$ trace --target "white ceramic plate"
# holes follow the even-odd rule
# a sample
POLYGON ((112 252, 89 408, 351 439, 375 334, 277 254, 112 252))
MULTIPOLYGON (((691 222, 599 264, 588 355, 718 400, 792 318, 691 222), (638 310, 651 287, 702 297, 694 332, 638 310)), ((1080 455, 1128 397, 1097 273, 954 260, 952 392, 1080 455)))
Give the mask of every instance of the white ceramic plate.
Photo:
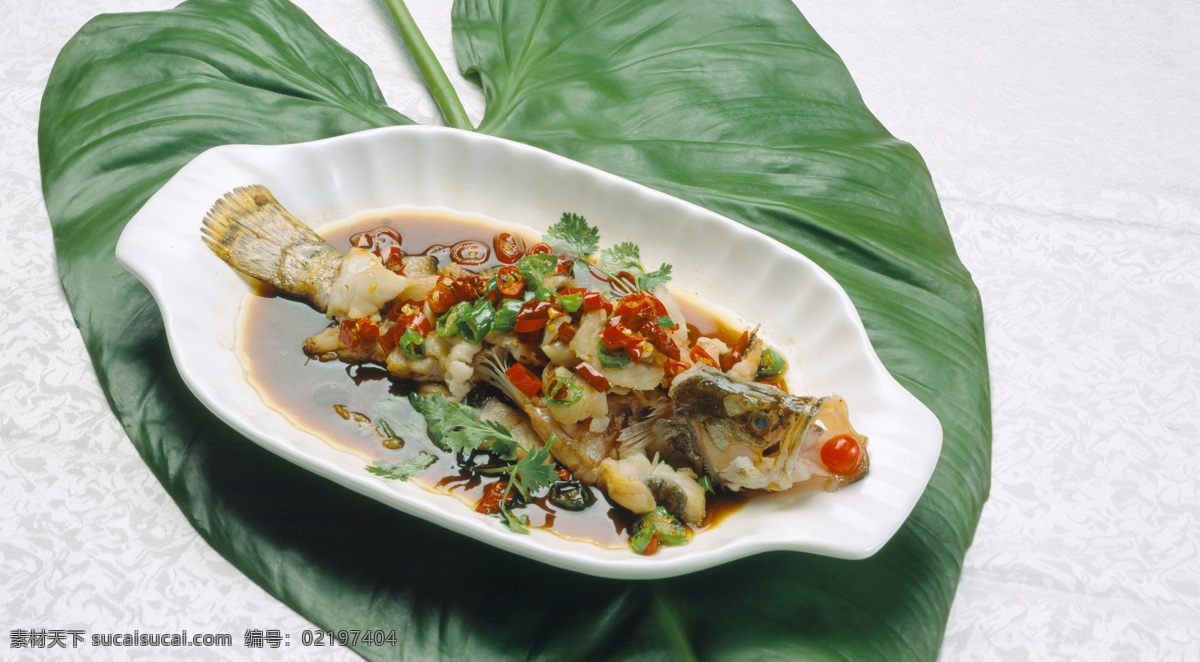
POLYGON ((777 242, 719 215, 612 175, 532 147, 469 132, 431 127, 392 127, 309 143, 278 146, 224 146, 205 152, 181 170, 131 220, 117 244, 117 258, 147 286, 160 305, 173 357, 184 380, 206 406, 249 438, 290 461, 386 504, 520 555, 584 573, 615 578, 650 578, 680 575, 767 550, 794 550, 851 559, 868 557, 888 541, 909 514, 924 489, 939 457, 943 433, 936 417, 892 378, 875 355, 853 305, 834 280, 809 260, 777 242), (234 187, 264 183, 291 212, 316 227, 367 210, 401 206, 440 207, 528 225, 541 232, 565 211, 580 213, 600 229, 603 246, 627 240, 640 244, 646 264, 673 263, 675 286, 701 292, 743 318, 761 322, 767 338, 791 358, 797 386, 815 394, 839 393, 849 402, 852 424, 870 439, 871 472, 865 479, 834 493, 810 490, 762 495, 686 546, 662 548, 652 557, 566 540, 539 529, 526 536, 511 533, 493 518, 477 514, 452 497, 432 493, 412 483, 380 479, 364 470, 364 461, 294 427, 283 415, 267 407, 246 379, 234 349, 238 314, 250 286, 201 243, 201 220, 215 200, 234 187))

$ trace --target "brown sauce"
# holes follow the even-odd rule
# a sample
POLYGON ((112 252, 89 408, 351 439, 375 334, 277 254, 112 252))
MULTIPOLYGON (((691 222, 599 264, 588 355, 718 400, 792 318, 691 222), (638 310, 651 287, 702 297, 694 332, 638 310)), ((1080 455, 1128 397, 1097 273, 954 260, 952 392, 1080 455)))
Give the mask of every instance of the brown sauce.
MULTIPOLYGON (((324 363, 308 359, 301 349, 304 340, 324 328, 321 317, 305 302, 282 296, 265 286, 247 297, 239 324, 238 345, 249 381, 271 407, 284 414, 297 426, 318 436, 332 447, 362 457, 365 469, 375 461, 400 462, 421 452, 435 455, 437 461, 411 481, 431 491, 452 495, 473 509, 491 480, 460 467, 454 454, 439 450, 427 437, 424 419, 411 408, 406 397, 416 384, 392 378, 383 368, 373 365, 350 365, 336 361, 324 363), (402 443, 385 435, 378 423, 383 417, 402 443)), ((510 227, 495 227, 480 219, 427 211, 363 215, 322 229, 322 236, 343 252, 351 247, 351 236, 366 230, 390 227, 402 236, 405 255, 430 254, 446 265, 454 246, 469 240, 489 245, 496 232, 512 232, 529 247, 541 241, 531 230, 519 234, 510 227)), ((578 513, 558 508, 544 496, 513 512, 528 516, 530 527, 545 528, 562 537, 619 549, 627 545, 626 529, 636 516, 610 503, 599 489, 592 487, 596 504, 578 513)), ((743 506, 746 497, 735 495, 710 496, 705 521, 693 531, 701 532, 743 506)), ((716 335, 729 345, 741 334, 709 318, 690 305, 683 310, 699 334, 716 335)), ((473 270, 503 264, 494 252, 473 270)))

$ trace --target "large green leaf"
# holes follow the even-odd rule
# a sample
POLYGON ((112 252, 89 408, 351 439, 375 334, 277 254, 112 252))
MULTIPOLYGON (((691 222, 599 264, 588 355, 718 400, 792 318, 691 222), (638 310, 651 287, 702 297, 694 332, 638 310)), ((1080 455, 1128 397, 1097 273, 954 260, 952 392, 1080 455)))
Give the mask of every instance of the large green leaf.
POLYGON ((770 234, 817 260, 848 289, 888 369, 938 414, 945 431, 944 452, 929 489, 897 536, 874 558, 853 562, 793 553, 768 553, 688 577, 635 583, 591 578, 535 564, 390 510, 287 464, 230 431, 190 397, 170 362, 157 309, 144 289, 112 259, 116 236, 133 213, 181 165, 209 146, 235 142, 271 143, 307 140, 408 120, 385 106, 367 68, 317 29, 299 10, 280 0, 194 0, 168 12, 98 17, 63 48, 44 97, 40 130, 43 182, 68 299, 114 410, 145 460, 203 536, 250 577, 323 627, 397 630, 400 646, 358 649, 367 656, 587 659, 700 656, 717 659, 929 659, 936 656, 962 560, 987 494, 990 444, 988 387, 978 295, 954 252, 928 173, 915 149, 891 137, 865 109, 843 65, 789 2, 768 0, 631 3, 460 1, 453 10, 459 62, 479 74, 489 104, 481 130, 538 145, 698 203, 770 234))

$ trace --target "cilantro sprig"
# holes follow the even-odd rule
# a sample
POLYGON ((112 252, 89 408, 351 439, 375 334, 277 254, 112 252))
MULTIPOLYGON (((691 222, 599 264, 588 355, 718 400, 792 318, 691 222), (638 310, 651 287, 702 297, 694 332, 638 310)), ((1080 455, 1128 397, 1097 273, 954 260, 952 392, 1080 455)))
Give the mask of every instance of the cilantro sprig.
POLYGON ((595 253, 599 247, 599 230, 587 223, 585 217, 569 212, 564 212, 560 220, 548 229, 543 238, 547 244, 554 248, 581 256, 589 256, 595 253))
POLYGON ((540 449, 529 449, 517 442, 508 429, 498 423, 483 420, 478 409, 451 401, 440 395, 425 397, 414 393, 409 395, 409 403, 425 418, 431 438, 440 448, 458 453, 474 451, 485 451, 498 459, 511 463, 490 469, 486 473, 504 476, 507 483, 504 493, 499 502, 501 521, 516 533, 527 533, 528 517, 514 514, 509 510, 508 502, 513 489, 527 503, 537 491, 548 487, 558 479, 554 465, 550 462, 549 450, 554 441, 553 437, 540 449))
POLYGON ((621 288, 630 293, 641 291, 653 291, 670 280, 672 266, 663 262, 656 270, 648 271, 641 261, 640 248, 632 242, 622 242, 599 252, 599 260, 593 257, 599 248, 599 229, 587 223, 585 217, 567 211, 558 222, 551 226, 543 236, 544 241, 553 248, 573 254, 577 260, 603 273, 621 288), (632 288, 615 275, 623 270, 634 275, 636 282, 632 288))
POLYGON ((479 410, 450 401, 440 394, 426 397, 414 393, 409 395, 409 401, 413 408, 425 418, 430 436, 437 447, 450 452, 467 452, 475 450, 486 450, 501 460, 516 460, 520 446, 505 427, 495 422, 482 420, 479 410))
POLYGON ((418 475, 436 461, 438 457, 423 451, 400 462, 396 463, 383 460, 375 460, 371 465, 366 467, 367 471, 373 474, 387 479, 405 481, 418 475))

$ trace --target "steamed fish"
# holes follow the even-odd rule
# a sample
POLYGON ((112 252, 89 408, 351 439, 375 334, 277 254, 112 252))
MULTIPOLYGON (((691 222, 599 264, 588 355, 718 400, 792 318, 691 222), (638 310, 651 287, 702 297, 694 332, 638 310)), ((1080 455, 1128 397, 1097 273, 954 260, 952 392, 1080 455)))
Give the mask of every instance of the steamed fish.
POLYGON ((868 471, 867 440, 851 428, 846 402, 837 396, 815 397, 792 395, 781 388, 782 355, 767 347, 754 329, 734 342, 713 337, 690 338, 681 307, 663 286, 671 268, 643 269, 637 249, 627 242, 610 251, 598 252, 596 230, 569 213, 546 234, 547 242, 566 249, 557 254, 545 243, 525 251, 496 243, 499 264, 485 265, 485 260, 441 264, 429 255, 408 255, 356 247, 342 253, 286 211, 264 186, 237 188, 218 201, 203 221, 204 242, 236 270, 310 302, 333 322, 304 342, 304 352, 315 359, 380 364, 397 378, 415 380, 457 402, 482 388, 503 397, 467 400, 490 402, 487 416, 548 451, 579 483, 595 486, 633 514, 664 510, 685 522, 699 524, 706 513, 706 489, 778 491, 815 478, 832 491, 861 478, 868 471))

